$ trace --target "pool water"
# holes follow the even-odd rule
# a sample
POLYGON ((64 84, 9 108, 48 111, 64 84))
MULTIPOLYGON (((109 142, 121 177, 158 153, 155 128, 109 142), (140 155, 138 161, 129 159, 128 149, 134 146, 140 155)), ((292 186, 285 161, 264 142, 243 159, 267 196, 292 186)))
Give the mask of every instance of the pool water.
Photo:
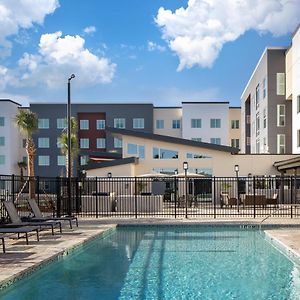
POLYGON ((277 250, 255 229, 242 229, 235 227, 169 226, 132 227, 120 227, 106 236, 93 241, 60 260, 45 267, 0 293, 0 299, 44 299, 103 299, 107 300, 112 299, 216 299, 300 299, 300 271, 299 266, 295 264, 277 250))

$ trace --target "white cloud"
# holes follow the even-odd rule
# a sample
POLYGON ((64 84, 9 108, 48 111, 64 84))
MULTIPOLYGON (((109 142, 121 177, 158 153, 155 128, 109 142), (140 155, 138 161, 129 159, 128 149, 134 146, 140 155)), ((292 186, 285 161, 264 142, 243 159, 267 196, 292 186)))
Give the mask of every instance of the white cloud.
POLYGON ((0 0, 0 52, 2 57, 10 55, 12 44, 6 39, 10 36, 18 34, 20 29, 27 29, 32 27, 36 24, 43 24, 45 16, 52 13, 59 7, 59 0, 8 0, 0 0))
POLYGON ((299 21, 300 9, 300 0, 225 0, 221 1, 217 0, 189 0, 186 8, 182 7, 173 12, 162 7, 159 10, 155 20, 158 26, 162 27, 163 37, 168 43, 170 49, 178 55, 179 61, 178 71, 198 65, 201 67, 211 67, 218 56, 224 44, 237 39, 247 31, 252 29, 262 33, 269 32, 276 36, 284 35, 294 30, 299 21))
POLYGON ((147 47, 148 51, 156 51, 163 52, 167 49, 163 46, 159 45, 154 42, 150 41, 148 41, 147 47))
POLYGON ((41 36, 39 46, 39 53, 35 54, 24 53, 22 57, 18 62, 18 68, 14 69, 9 69, 0 65, 0 89, 4 90, 7 85, 17 87, 40 86, 45 85, 50 88, 60 88, 65 84, 66 80, 70 74, 75 73, 77 85, 86 87, 101 84, 110 83, 115 73, 116 65, 110 62, 107 58, 103 57, 97 56, 84 47, 85 40, 79 36, 62 36, 62 31, 50 34, 45 34, 41 36))
POLYGON ((92 33, 96 32, 96 27, 94 26, 89 26, 83 29, 84 33, 88 34, 92 34, 92 33))

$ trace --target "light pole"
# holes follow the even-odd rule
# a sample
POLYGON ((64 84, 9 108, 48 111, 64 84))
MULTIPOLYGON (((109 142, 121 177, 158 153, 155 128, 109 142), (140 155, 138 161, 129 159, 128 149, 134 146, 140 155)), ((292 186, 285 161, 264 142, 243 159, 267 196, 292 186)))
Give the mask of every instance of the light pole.
POLYGON ((67 113, 67 117, 68 129, 67 133, 68 139, 68 213, 70 217, 72 213, 72 207, 71 188, 71 89, 71 85, 70 83, 73 78, 75 78, 75 76, 76 75, 72 74, 71 75, 68 79, 68 94, 67 113))
POLYGON ((188 162, 183 162, 183 166, 185 177, 185 215, 186 219, 188 216, 188 212, 187 207, 188 203, 187 198, 188 194, 187 196, 188 192, 187 183, 187 176, 188 166, 188 162))
POLYGON ((237 192, 237 207, 239 213, 239 192, 238 183, 239 169, 239 165, 235 165, 234 168, 236 175, 237 192))

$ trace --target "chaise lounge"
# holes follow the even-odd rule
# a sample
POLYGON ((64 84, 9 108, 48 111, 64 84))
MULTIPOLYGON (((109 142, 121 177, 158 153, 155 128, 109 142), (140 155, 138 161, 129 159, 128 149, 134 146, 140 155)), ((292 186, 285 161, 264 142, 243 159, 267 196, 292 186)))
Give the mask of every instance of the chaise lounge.
POLYGON ((76 223, 77 228, 78 226, 78 220, 76 216, 69 216, 55 217, 51 217, 43 216, 43 215, 38 205, 34 199, 30 199, 29 198, 28 203, 34 215, 34 217, 30 219, 30 220, 34 222, 51 221, 68 221, 69 223, 70 228, 72 229, 72 223, 73 219, 76 223))

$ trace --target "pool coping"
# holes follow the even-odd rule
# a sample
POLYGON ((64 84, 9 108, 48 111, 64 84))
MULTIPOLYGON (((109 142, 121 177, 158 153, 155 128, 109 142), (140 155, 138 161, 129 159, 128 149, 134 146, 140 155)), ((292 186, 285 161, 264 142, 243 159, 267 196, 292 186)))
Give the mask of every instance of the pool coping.
POLYGON ((6 279, 0 281, 0 292, 6 289, 15 283, 43 268, 52 263, 60 260, 74 252, 76 250, 82 247, 93 240, 101 237, 103 238, 109 234, 116 229, 117 225, 118 224, 112 225, 111 223, 111 227, 104 230, 88 237, 85 239, 75 244, 60 251, 41 261, 36 263, 36 264, 18 272, 18 273, 12 275, 6 279))

